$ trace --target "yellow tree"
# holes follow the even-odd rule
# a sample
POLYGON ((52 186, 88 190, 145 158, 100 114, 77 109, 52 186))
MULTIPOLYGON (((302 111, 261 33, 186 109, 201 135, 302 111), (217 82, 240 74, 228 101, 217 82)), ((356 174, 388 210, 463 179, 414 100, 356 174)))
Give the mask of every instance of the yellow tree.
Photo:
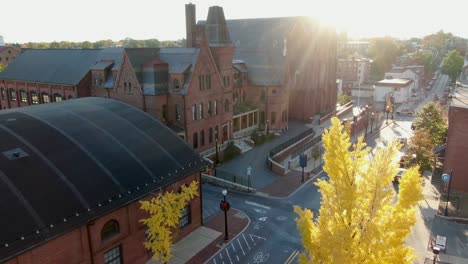
POLYGON ((422 191, 421 180, 417 168, 410 168, 401 177, 396 203, 395 194, 391 181, 397 172, 396 152, 399 146, 397 142, 392 142, 385 148, 377 150, 373 158, 368 158, 369 149, 363 141, 362 137, 354 144, 350 144, 350 137, 337 118, 332 118, 332 127, 323 134, 324 154, 324 171, 329 175, 329 182, 320 180, 316 183, 320 188, 320 192, 322 196, 321 206, 318 217, 314 219, 313 214, 309 209, 302 209, 296 206, 294 210, 299 216, 296 221, 301 236, 304 249, 300 256, 300 263, 393 263, 411 263, 415 257, 411 248, 405 246, 405 239, 410 233, 412 227, 416 221, 415 215, 417 203, 422 199, 422 191))
POLYGON ((147 242, 145 242, 145 247, 153 252, 153 259, 160 260, 164 263, 167 263, 172 257, 171 251, 172 243, 172 230, 178 227, 180 219, 182 215, 182 211, 189 201, 198 195, 198 182, 194 181, 188 186, 182 186, 180 192, 167 192, 163 194, 160 193, 149 201, 140 201, 142 209, 146 211, 151 215, 148 218, 139 220, 148 227, 147 238, 147 242))

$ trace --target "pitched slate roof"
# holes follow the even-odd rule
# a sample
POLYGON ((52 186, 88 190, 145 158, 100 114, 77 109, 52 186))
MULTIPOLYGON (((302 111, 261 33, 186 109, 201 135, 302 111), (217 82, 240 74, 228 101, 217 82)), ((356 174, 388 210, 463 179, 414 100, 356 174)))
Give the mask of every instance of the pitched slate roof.
MULTIPOLYGON (((275 86, 283 85, 284 81, 286 62, 286 57, 284 56, 285 40, 288 34, 293 28, 295 24, 308 19, 304 17, 281 17, 277 18, 268 18, 246 19, 226 20, 230 37, 235 47, 234 59, 244 61, 247 65, 248 75, 251 82, 256 85, 275 86)), ((198 24, 205 25, 207 21, 199 21, 198 24)))
POLYGON ((149 115, 124 103, 110 99, 90 97, 54 103, 0 111, 0 210, 2 214, 0 223, 0 263, 30 248, 40 244, 120 207, 137 200, 162 187, 177 181, 200 170, 206 164, 184 141, 168 128, 149 115))
POLYGON ((90 67, 94 65, 100 50, 98 49, 57 49, 35 50, 31 49, 26 51, 22 54, 2 72, 0 74, 0 79, 24 81, 32 82, 71 85, 77 85, 89 71, 90 67))

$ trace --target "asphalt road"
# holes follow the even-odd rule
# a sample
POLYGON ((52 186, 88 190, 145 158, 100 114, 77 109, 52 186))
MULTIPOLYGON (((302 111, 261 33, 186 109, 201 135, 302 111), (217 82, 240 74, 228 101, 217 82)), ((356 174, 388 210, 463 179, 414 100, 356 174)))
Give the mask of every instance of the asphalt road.
MULTIPOLYGON (((231 239, 225 247, 208 261, 209 264, 222 264, 245 263, 249 264, 272 263, 297 263, 297 254, 302 248, 299 234, 294 220, 297 216, 293 211, 293 206, 298 205, 304 208, 308 208, 317 213, 320 207, 320 195, 317 187, 313 184, 313 180, 295 192, 292 196, 282 199, 270 198, 248 194, 229 191, 227 198, 233 207, 242 211, 250 218, 251 222, 248 228, 239 236, 231 239)), ((413 247, 418 256, 427 257, 427 245, 434 212, 431 208, 434 204, 426 199, 419 208, 418 215, 418 220, 411 235, 407 240, 407 244, 413 247)), ((390 125, 367 139, 367 145, 373 149, 397 137, 411 137, 412 133, 411 127, 414 117, 402 116, 395 116, 390 125)), ((204 184, 203 189, 204 218, 208 218, 218 212, 218 203, 222 199, 221 188, 204 184)), ((426 98, 422 98, 419 107, 432 100, 434 93, 442 99, 449 77, 441 74, 426 98)), ((324 171, 315 178, 325 177, 324 171)))

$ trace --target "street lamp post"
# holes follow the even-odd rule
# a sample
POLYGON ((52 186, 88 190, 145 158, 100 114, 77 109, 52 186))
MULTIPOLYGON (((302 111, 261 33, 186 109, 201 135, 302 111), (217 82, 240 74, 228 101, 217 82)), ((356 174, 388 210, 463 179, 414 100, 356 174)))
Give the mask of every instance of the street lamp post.
POLYGON ((447 191, 447 199, 445 209, 445 216, 448 216, 448 205, 450 197, 450 192, 451 182, 453 174, 453 168, 450 173, 451 174, 445 174, 447 173, 442 174, 442 180, 446 183, 448 184, 447 191))
POLYGON ((227 211, 229 210, 230 206, 228 202, 226 200, 227 191, 225 188, 222 192, 224 198, 222 202, 221 203, 221 208, 224 212, 225 220, 225 235, 224 240, 229 240, 228 229, 227 211))
POLYGON ((373 124, 374 120, 375 116, 374 118, 374 112, 372 112, 371 115, 371 135, 373 132, 373 124))
POLYGON ((219 162, 218 149, 218 138, 216 133, 215 136, 215 166, 217 166, 219 162))

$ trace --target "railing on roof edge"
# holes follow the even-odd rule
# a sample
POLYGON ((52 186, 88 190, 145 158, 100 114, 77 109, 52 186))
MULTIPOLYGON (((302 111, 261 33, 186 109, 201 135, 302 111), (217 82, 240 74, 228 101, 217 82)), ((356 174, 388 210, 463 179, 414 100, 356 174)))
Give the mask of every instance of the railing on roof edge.
POLYGON ((273 157, 275 155, 288 147, 293 144, 297 142, 310 135, 314 136, 315 134, 315 130, 312 128, 310 128, 306 130, 284 142, 275 147, 269 151, 269 157, 273 157))

